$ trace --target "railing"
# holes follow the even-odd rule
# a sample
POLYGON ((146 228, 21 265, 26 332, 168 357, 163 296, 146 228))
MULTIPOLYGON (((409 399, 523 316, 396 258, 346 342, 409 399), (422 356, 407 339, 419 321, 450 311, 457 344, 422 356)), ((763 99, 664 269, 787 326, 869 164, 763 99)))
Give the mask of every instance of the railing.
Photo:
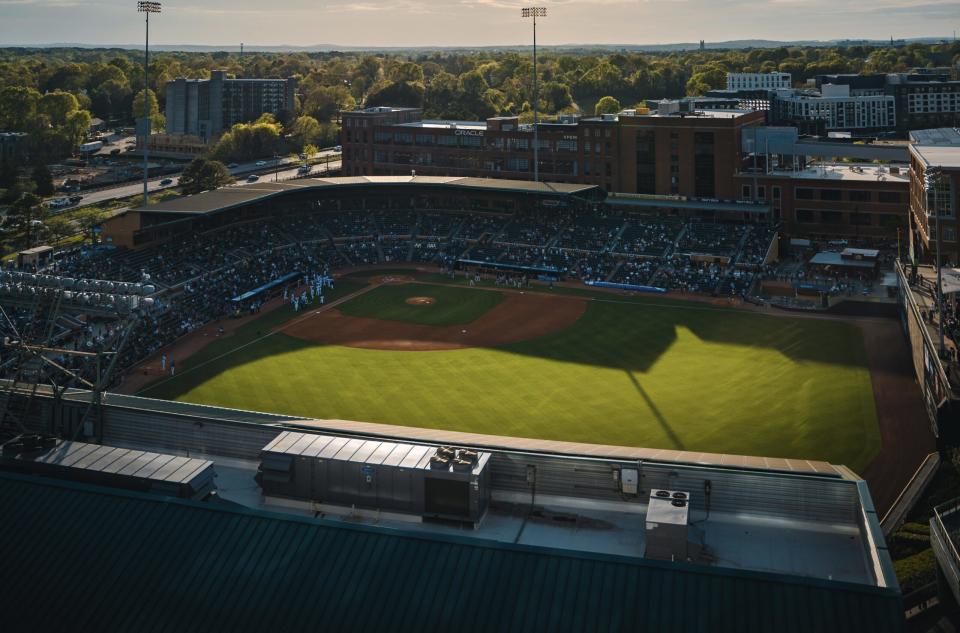
POLYGON ((960 554, 945 521, 950 522, 951 518, 960 525, 960 498, 935 507, 933 516, 930 520, 931 547, 942 572, 953 593, 955 599, 960 600, 960 554))

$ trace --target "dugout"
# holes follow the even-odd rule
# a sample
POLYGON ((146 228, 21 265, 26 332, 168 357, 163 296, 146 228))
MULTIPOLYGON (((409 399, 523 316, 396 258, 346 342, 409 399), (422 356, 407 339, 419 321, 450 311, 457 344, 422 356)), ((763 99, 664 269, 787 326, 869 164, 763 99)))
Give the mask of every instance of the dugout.
POLYGON ((21 251, 17 255, 17 262, 19 269, 27 268, 33 270, 37 270, 48 264, 53 257, 54 249, 48 245, 43 246, 39 246, 21 251))

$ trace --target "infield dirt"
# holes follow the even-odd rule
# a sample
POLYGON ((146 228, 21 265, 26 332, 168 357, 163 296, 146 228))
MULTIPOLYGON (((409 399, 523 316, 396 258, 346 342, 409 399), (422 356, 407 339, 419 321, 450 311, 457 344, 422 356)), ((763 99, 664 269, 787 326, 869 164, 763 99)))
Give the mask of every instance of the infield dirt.
POLYGON ((563 297, 535 294, 508 293, 503 301, 468 325, 434 326, 343 315, 336 309, 322 311, 313 318, 300 321, 282 328, 285 334, 314 343, 333 344, 366 349, 419 351, 449 350, 476 347, 492 347, 524 341, 563 330, 577 321, 585 313, 586 301, 578 297, 563 297))

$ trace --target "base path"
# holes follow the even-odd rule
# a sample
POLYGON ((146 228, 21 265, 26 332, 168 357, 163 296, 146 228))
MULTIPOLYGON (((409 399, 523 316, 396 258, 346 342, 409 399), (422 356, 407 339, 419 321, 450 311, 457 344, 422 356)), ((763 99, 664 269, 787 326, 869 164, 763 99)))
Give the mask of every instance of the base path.
POLYGON ((369 349, 415 351, 449 350, 476 347, 491 347, 523 341, 562 330, 574 324, 585 312, 587 301, 578 297, 565 297, 524 293, 505 293, 504 300, 472 323, 452 326, 433 326, 344 315, 336 310, 329 310, 283 328, 284 333, 307 341, 369 349))

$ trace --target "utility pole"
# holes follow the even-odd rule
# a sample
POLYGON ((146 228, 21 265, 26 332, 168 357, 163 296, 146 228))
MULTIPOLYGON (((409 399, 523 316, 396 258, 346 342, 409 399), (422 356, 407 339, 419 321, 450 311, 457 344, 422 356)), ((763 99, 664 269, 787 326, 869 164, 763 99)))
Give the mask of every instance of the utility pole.
POLYGON ((151 13, 161 14, 161 2, 150 0, 138 0, 138 12, 145 14, 145 27, 146 31, 145 44, 143 118, 141 122, 141 132, 143 139, 143 207, 148 205, 148 185, 149 177, 148 148, 151 131, 149 100, 149 84, 148 80, 149 66, 149 17, 151 13))
POLYGON ((533 19, 533 103, 534 123, 533 125, 534 137, 533 159, 534 163, 534 182, 539 182, 539 155, 538 122, 538 89, 537 66, 536 27, 536 21, 537 17, 546 17, 547 13, 546 7, 527 7, 521 9, 523 19, 529 17, 533 19))

